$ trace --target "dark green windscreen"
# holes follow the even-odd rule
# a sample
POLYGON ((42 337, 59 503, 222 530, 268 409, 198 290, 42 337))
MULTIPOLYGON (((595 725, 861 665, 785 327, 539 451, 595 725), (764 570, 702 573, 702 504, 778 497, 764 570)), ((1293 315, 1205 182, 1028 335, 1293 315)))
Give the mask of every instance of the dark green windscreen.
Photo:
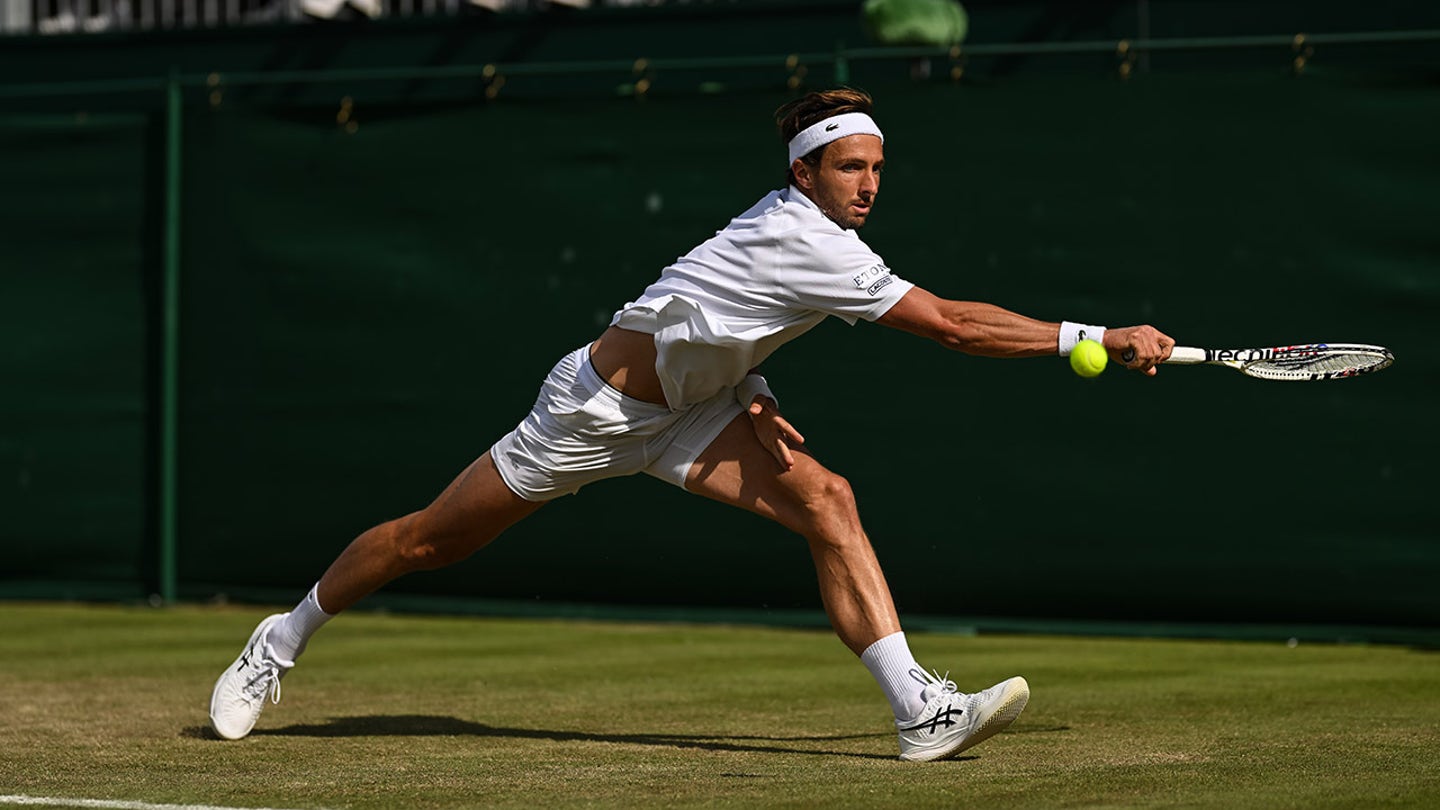
MULTIPOLYGON (((1005 362, 965 357, 873 325, 824 324, 765 364, 772 385, 817 457, 850 478, 902 612, 956 616, 1434 626, 1439 620, 1431 400, 1440 372, 1425 342, 1438 306, 1435 133, 1440 105, 1425 71, 1312 70, 1299 78, 1277 69, 1154 74, 1123 83, 1110 74, 1062 73, 968 82, 910 81, 905 65, 856 67, 887 136, 887 168, 878 206, 863 235, 897 273, 947 297, 990 301, 1043 319, 1155 324, 1186 344, 1226 347, 1329 340, 1390 345, 1396 367, 1369 378, 1314 385, 1258 382, 1219 368, 1164 368, 1155 380, 1112 370, 1093 382, 1076 378, 1061 359, 1005 362)), ((524 414, 554 359, 592 337, 664 267, 783 180, 783 153, 768 116, 790 94, 782 89, 621 97, 597 94, 424 104, 372 99, 356 84, 344 122, 335 108, 187 92, 183 148, 179 575, 183 597, 266 587, 301 594, 350 538, 374 523, 418 509, 524 414)), ((144 593, 152 578, 155 174, 153 131, 139 118, 0 120, 7 181, 0 189, 3 235, 0 460, 5 595, 92 581, 144 593)), ((783 609, 819 606, 804 542, 756 519, 640 478, 603 482, 547 507, 466 564, 396 582, 392 593, 553 602, 783 609)))

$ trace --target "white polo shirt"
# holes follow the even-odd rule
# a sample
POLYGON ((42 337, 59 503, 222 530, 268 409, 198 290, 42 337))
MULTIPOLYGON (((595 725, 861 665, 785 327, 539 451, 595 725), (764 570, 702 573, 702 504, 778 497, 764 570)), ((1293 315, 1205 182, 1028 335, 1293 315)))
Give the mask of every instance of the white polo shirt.
POLYGON ((794 186, 768 194, 715 235, 666 268, 638 299, 617 311, 610 325, 654 335, 657 352, 656 368, 670 409, 679 410, 734 386, 778 348, 833 315, 854 326, 858 319, 877 320, 914 286, 894 274, 854 231, 841 228, 794 186))

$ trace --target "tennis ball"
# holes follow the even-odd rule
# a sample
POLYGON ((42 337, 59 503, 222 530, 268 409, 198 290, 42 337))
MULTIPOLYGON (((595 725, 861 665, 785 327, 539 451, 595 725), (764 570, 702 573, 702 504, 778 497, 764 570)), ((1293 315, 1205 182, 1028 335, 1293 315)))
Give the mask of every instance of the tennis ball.
POLYGON ((1104 371, 1108 361, 1108 356, 1101 344, 1093 340, 1087 339, 1077 343, 1069 357, 1072 369, 1081 377, 1092 378, 1097 376, 1104 371))

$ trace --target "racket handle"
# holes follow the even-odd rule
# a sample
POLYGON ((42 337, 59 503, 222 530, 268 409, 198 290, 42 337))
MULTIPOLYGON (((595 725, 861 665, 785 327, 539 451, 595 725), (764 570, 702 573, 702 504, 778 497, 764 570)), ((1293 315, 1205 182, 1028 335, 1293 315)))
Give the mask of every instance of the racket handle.
POLYGON ((1177 346, 1172 349, 1170 357, 1163 362, 1168 364, 1187 365, 1200 364, 1208 361, 1206 349, 1183 346, 1177 346))
MULTIPOLYGON (((1207 359, 1205 350, 1200 348, 1177 346, 1172 349, 1170 357, 1164 361, 1166 364, 1187 365, 1205 363, 1207 359)), ((1126 363, 1133 361, 1135 357, 1134 349, 1126 349, 1121 356, 1121 360, 1126 363)))

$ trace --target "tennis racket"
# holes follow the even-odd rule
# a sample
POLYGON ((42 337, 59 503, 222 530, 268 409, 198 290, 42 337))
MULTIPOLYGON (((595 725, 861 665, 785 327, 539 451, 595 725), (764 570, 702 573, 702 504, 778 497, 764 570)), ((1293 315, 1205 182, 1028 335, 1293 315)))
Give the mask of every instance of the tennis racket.
MULTIPOLYGON (((1385 369, 1394 362, 1393 354, 1385 347, 1362 344, 1333 344, 1317 343, 1268 348, 1212 349, 1177 346, 1164 363, 1168 365, 1185 365, 1208 364, 1227 366, 1249 376, 1263 379, 1308 381, 1340 379, 1368 374, 1385 369)), ((1126 351, 1121 358, 1127 362, 1133 359, 1133 351, 1126 351)))

